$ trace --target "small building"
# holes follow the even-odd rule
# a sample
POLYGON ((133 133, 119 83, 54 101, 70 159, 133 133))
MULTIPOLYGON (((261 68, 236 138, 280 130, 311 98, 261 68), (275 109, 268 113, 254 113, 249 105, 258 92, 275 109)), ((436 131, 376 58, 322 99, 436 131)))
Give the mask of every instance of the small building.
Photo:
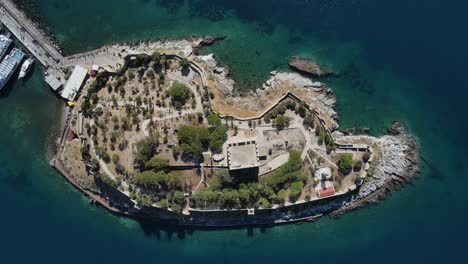
POLYGON ((82 85, 87 75, 88 71, 84 68, 78 65, 74 68, 74 69, 64 89, 61 94, 62 97, 70 101, 74 101, 74 100, 82 85))
POLYGON ((227 158, 229 170, 237 170, 253 168, 259 167, 258 147, 255 139, 245 139, 243 140, 227 142, 227 158))
POLYGON ((55 91, 57 91, 62 85, 62 84, 54 75, 50 74, 46 74, 45 79, 46 83, 55 91))
POLYGON ((322 188, 317 191, 317 194, 319 198, 323 198, 333 196, 335 193, 335 189, 333 185, 325 188, 322 188))
POLYGON ((319 181, 324 181, 330 179, 332 177, 332 173, 330 168, 328 167, 322 167, 324 168, 319 168, 315 173, 315 179, 319 181))
POLYGON ((89 71, 89 75, 92 76, 96 76, 99 70, 99 66, 94 64, 93 63, 91 70, 89 71))

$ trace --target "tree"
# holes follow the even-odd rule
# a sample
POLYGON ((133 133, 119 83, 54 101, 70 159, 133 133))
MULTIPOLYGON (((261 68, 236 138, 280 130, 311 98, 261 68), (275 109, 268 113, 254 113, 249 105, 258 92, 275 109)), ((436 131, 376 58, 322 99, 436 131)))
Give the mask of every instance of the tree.
POLYGON ((90 160, 91 156, 90 157, 89 150, 90 148, 88 144, 87 144, 83 146, 82 146, 80 150, 81 154, 83 160, 87 161, 90 160))
POLYGON ((228 207, 232 207, 236 205, 238 202, 239 198, 239 194, 237 190, 233 189, 224 189, 222 193, 222 198, 224 201, 224 206, 228 207))
POLYGON ((295 110, 296 110, 295 112, 300 116, 304 118, 305 117, 307 112, 307 108, 305 107, 304 103, 302 103, 298 105, 295 110))
POLYGON ((356 162, 355 163, 353 167, 353 169, 356 173, 357 172, 361 171, 363 163, 361 160, 359 160, 356 162))
POLYGON ((180 60, 180 65, 183 67, 187 67, 189 64, 189 60, 186 58, 182 58, 184 59, 180 60))
POLYGON ((301 181, 298 181, 291 184, 290 192, 290 196, 293 201, 296 201, 300 196, 302 192, 303 184, 301 181))
POLYGON ((309 115, 306 115, 303 121, 303 125, 310 128, 314 128, 315 123, 312 114, 307 114, 309 115))
POLYGON ((348 153, 342 153, 344 154, 340 154, 338 162, 339 171, 343 173, 343 174, 347 174, 352 171, 351 170, 354 164, 354 162, 352 154, 348 153))
POLYGON ((163 170, 169 165, 169 161, 167 159, 163 159, 158 157, 154 157, 145 163, 145 167, 146 169, 150 169, 156 172, 163 170))
POLYGON ((147 161, 149 161, 157 152, 157 148, 159 144, 159 142, 156 136, 151 135, 140 141, 136 143, 137 151, 135 157, 135 162, 137 162, 140 167, 143 167, 147 161))
POLYGON ((109 177, 108 175, 104 174, 99 174, 96 176, 96 180, 101 182, 113 188, 117 188, 118 186, 117 182, 109 177))
POLYGON ((192 97, 193 97, 193 95, 191 91, 188 87, 183 84, 176 82, 174 82, 168 92, 172 99, 172 102, 174 106, 178 109, 182 108, 180 107, 184 105, 185 105, 187 100, 192 97))
POLYGON ((277 116, 274 123, 277 129, 280 130, 284 129, 284 128, 289 122, 289 118, 283 115, 278 115, 280 116, 277 116))
POLYGON ((112 157, 112 161, 116 166, 119 162, 119 156, 115 154, 113 154, 112 157))
POLYGON ((221 125, 221 119, 218 115, 214 114, 211 114, 207 117, 208 123, 211 126, 217 126, 221 125))
POLYGON ((176 175, 171 173, 167 174, 162 171, 157 172, 151 171, 145 171, 135 175, 132 179, 132 183, 138 186, 156 190, 182 190, 182 179, 176 175))
POLYGON ((159 52, 153 52, 151 56, 151 60, 157 63, 161 62, 160 61, 161 56, 159 52))
POLYGON ((212 133, 211 136, 210 149, 215 152, 219 152, 221 149, 224 143, 227 139, 227 130, 228 130, 227 126, 223 125, 221 125, 217 127, 216 128, 212 133))
POLYGON ((173 203, 177 204, 181 206, 184 205, 185 201, 185 197, 183 192, 179 191, 175 191, 173 197, 173 203))
POLYGON ((280 202, 280 203, 284 203, 286 201, 287 195, 287 191, 283 189, 282 189, 278 192, 277 196, 280 202))
POLYGON ((90 167, 90 171, 93 172, 98 172, 100 169, 100 165, 98 160, 94 158, 91 161, 90 167))
POLYGON ((270 208, 271 206, 271 205, 267 199, 262 197, 262 199, 261 197, 257 203, 258 206, 262 208, 270 208))

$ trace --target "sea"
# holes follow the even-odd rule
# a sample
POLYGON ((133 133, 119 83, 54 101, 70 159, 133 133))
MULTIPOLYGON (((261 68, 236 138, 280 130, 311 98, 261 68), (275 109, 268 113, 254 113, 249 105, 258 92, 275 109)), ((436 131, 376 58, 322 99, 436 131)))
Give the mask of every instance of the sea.
POLYGON ((0 199, 2 203, 0 222, 0 257, 2 263, 431 263, 465 263, 468 250, 468 214, 467 125, 468 77, 467 71, 468 51, 468 2, 459 0, 435 0, 417 1, 395 0, 81 0, 29 0, 34 13, 57 39, 67 54, 91 50, 112 42, 202 35, 225 36, 223 40, 201 50, 203 54, 214 53, 220 64, 229 66, 239 94, 262 85, 272 70, 288 70, 287 59, 295 55, 311 58, 335 72, 336 76, 318 79, 331 87, 336 94, 341 128, 368 127, 372 135, 383 135, 394 120, 401 120, 418 139, 421 148, 422 168, 415 180, 378 203, 336 218, 324 217, 315 222, 277 226, 223 229, 191 229, 167 225, 153 221, 141 222, 111 214, 101 207, 93 205, 47 163, 53 154, 53 143, 60 131, 60 118, 64 104, 43 81, 43 69, 36 63, 26 80, 12 80, 0 94, 0 199))

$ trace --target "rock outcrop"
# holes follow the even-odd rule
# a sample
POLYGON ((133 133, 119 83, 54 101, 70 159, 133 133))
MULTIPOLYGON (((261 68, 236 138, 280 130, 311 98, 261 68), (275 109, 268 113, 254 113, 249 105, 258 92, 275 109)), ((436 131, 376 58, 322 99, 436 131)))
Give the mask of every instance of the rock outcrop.
POLYGON ((332 75, 333 73, 327 70, 325 70, 321 67, 314 61, 310 59, 293 56, 295 57, 291 57, 288 61, 288 65, 294 69, 301 72, 305 73, 310 74, 317 77, 321 77, 329 75, 332 75))
POLYGON ((345 202, 342 207, 330 214, 335 217, 349 211, 362 207, 370 203, 375 203, 390 192, 399 188, 413 179, 419 169, 420 165, 419 146, 417 140, 404 128, 400 122, 395 122, 391 129, 398 134, 388 135, 377 138, 366 136, 346 136, 340 138, 346 140, 365 140, 373 143, 374 149, 380 157, 374 161, 369 172, 368 178, 360 188, 358 193, 352 196, 349 201, 345 202))

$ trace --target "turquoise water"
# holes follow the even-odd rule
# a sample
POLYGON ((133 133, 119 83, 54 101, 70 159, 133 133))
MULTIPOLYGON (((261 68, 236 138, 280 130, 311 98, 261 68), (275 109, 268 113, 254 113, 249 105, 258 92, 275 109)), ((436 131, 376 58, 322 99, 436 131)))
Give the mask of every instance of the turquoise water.
POLYGON ((468 8, 462 1, 427 1, 423 4, 397 0, 389 2, 364 0, 348 1, 313 0, 267 1, 240 1, 98 0, 35 0, 38 12, 69 53, 88 50, 115 41, 207 34, 228 36, 225 40, 205 49, 204 53, 214 52, 221 63, 229 65, 240 91, 254 87, 264 81, 272 69, 286 69, 286 59, 292 55, 310 56, 339 73, 339 78, 323 79, 338 94, 338 110, 343 128, 356 125, 370 127, 373 134, 382 134, 393 119, 403 120, 419 139, 425 164, 417 180, 379 204, 350 213, 338 219, 325 218, 313 223, 262 228, 219 230, 187 230, 155 223, 143 223, 111 215, 102 208, 90 206, 87 200, 49 166, 51 134, 57 133, 61 102, 54 96, 43 82, 40 68, 36 67, 28 80, 13 83, 0 96, 0 198, 5 201, 0 226, 2 256, 12 262, 46 261, 51 262, 114 261, 125 262, 142 260, 153 262, 171 261, 212 262, 264 261, 279 262, 403 262, 451 262, 465 258, 468 215, 466 205, 468 195, 464 188, 468 182, 463 141, 466 128, 464 103, 467 98, 465 67, 468 39, 465 14, 468 8))

